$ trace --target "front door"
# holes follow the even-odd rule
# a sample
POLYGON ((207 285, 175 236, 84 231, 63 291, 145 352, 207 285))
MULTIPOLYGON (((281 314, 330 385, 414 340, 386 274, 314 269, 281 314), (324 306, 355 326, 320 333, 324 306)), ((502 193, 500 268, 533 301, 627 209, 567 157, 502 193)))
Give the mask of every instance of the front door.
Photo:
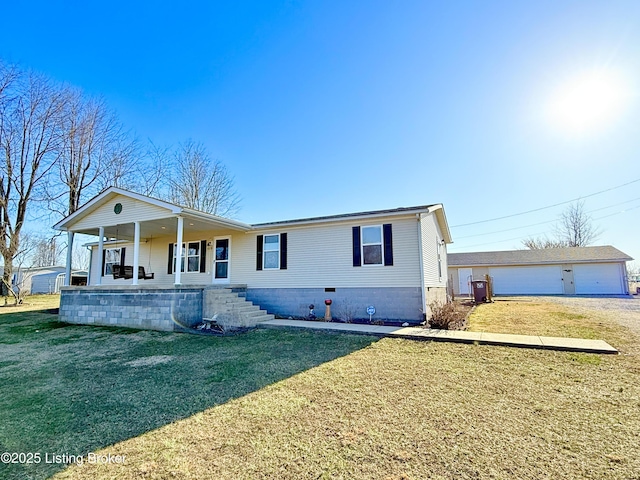
POLYGON ((213 277, 213 283, 230 283, 230 249, 231 237, 218 237, 214 239, 214 254, 213 277))

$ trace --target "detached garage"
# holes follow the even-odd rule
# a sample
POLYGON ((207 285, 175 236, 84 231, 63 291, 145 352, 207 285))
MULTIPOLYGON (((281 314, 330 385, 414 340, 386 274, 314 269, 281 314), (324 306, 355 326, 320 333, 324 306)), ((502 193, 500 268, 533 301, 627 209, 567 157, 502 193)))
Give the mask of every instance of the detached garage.
POLYGON ((626 262, 634 259, 611 246, 581 247, 528 250, 460 253, 448 255, 449 281, 456 295, 468 295, 471 281, 484 279, 487 274, 493 279, 493 295, 615 295, 628 294, 626 262))

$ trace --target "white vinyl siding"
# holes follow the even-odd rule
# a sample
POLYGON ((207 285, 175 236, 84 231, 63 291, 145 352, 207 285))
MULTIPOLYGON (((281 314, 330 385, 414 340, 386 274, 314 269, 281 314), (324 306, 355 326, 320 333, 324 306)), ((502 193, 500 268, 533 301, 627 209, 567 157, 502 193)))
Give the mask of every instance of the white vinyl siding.
POLYGON ((493 280, 493 292, 497 295, 536 295, 563 294, 563 290, 562 270, 561 266, 523 266, 519 267, 498 267, 489 269, 489 273, 493 280))
POLYGON ((447 272, 447 257, 446 246, 441 243, 439 247, 438 244, 443 238, 436 220, 434 214, 422 214, 419 222, 420 228, 420 236, 422 244, 422 262, 423 266, 425 287, 445 287, 447 282, 445 272, 447 272), (438 264, 438 248, 440 256, 440 267, 438 264))
MULTIPOLYGON (((174 285, 175 275, 167 273, 169 243, 175 243, 175 236, 166 236, 152 239, 140 244, 139 265, 144 268, 147 273, 153 272, 156 277, 152 280, 139 280, 139 286, 170 286, 174 285)), ((207 247, 206 260, 206 273, 194 272, 185 272, 181 274, 181 281, 182 285, 195 284, 212 284, 212 269, 213 247, 207 247)), ((98 246, 92 246, 92 259, 90 285, 97 285, 97 277, 100 273, 102 259, 98 257, 98 246)), ((132 265, 133 260, 133 252, 134 246, 132 242, 118 241, 117 247, 126 247, 125 264, 132 265)), ((102 277, 101 285, 124 285, 131 284, 131 279, 113 279, 112 275, 102 277)), ((185 232, 185 243, 195 242, 201 240, 202 234, 190 234, 185 232)), ((115 248, 115 243, 106 243, 104 248, 115 248)))
POLYGON ((621 264, 615 264, 594 264, 574 265, 574 279, 576 294, 625 294, 624 282, 621 264))
POLYGON ((80 230, 88 228, 97 228, 101 226, 109 226, 120 225, 137 221, 159 219, 174 216, 170 210, 142 201, 120 195, 118 195, 114 198, 73 224, 73 230, 80 230), (120 214, 115 214, 114 208, 117 203, 122 204, 122 210, 120 214))
MULTIPOLYGON (((351 219, 339 222, 304 226, 279 226, 273 229, 229 234, 232 243, 229 280, 233 284, 245 284, 252 288, 400 287, 421 287, 421 278, 418 240, 423 239, 423 264, 427 287, 441 287, 446 285, 446 246, 441 244, 442 278, 438 278, 436 238, 442 238, 433 214, 425 214, 419 223, 414 215, 403 217, 380 217, 373 220, 351 219), (393 246, 393 265, 376 268, 353 268, 352 227, 378 226, 386 223, 392 224, 393 246), (256 244, 258 235, 276 235, 284 232, 288 233, 287 250, 287 270, 271 269, 256 270, 256 244)), ((174 274, 167 274, 168 248, 169 243, 175 243, 175 236, 164 236, 140 245, 140 263, 147 271, 155 274, 155 280, 139 281, 139 285, 170 286, 174 284, 174 274)), ((182 273, 181 284, 212 284, 213 247, 207 247, 207 273, 182 273)), ((101 270, 101 259, 97 259, 97 247, 93 247, 91 284, 96 285, 96 276, 101 270)), ((132 281, 122 279, 114 280, 110 275, 102 279, 102 285, 126 285, 132 281)), ((185 228, 185 243, 192 242, 202 239, 202 233, 191 233, 185 228)), ((133 259, 133 244, 129 242, 118 242, 118 247, 127 247, 127 258, 133 259)), ((208 240, 214 238, 214 232, 203 237, 208 240)), ((114 244, 106 244, 104 248, 114 248, 114 244)))
POLYGON ((282 226, 270 231, 257 231, 246 234, 240 234, 233 237, 231 282, 246 284, 253 288, 312 288, 335 287, 420 287, 420 275, 418 257, 418 235, 416 218, 413 216, 409 218, 381 218, 369 222, 356 219, 333 224, 325 224, 291 228, 282 226), (357 226, 363 227, 383 224, 391 222, 393 231, 393 245, 394 265, 381 268, 353 268, 352 227, 357 226), (267 235, 277 234, 282 232, 288 232, 287 250, 288 266, 287 270, 268 269, 263 271, 256 270, 256 238, 258 234, 267 235))

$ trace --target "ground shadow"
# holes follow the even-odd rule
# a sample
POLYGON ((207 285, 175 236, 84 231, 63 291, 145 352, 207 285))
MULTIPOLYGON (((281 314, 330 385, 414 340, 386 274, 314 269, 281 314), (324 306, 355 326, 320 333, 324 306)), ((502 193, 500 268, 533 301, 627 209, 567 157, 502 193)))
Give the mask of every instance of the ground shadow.
POLYGON ((89 452, 138 435, 166 424, 242 396, 300 372, 363 348, 376 341, 375 337, 356 335, 332 335, 319 332, 258 329, 239 335, 224 337, 142 331, 118 328, 77 326, 59 323, 56 316, 44 310, 0 315, 0 452, 39 453, 40 461, 28 464, 0 464, 0 478, 45 478, 64 468, 54 455, 85 455, 89 452))

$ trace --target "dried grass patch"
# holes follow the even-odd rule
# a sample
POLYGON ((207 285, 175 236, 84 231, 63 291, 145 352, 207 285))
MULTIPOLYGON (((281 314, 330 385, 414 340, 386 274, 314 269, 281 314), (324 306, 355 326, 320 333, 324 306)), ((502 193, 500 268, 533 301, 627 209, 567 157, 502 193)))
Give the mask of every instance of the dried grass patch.
POLYGON ((634 478, 640 470, 640 388, 637 381, 640 368, 632 357, 603 355, 597 363, 573 353, 384 339, 362 350, 321 365, 238 399, 102 450, 106 453, 126 455, 125 466, 84 465, 61 472, 56 478, 89 479, 123 478, 127 479, 202 478, 229 479, 296 479, 315 478, 374 479, 603 478, 634 478))
POLYGON ((640 341, 636 335, 628 329, 619 325, 611 319, 609 313, 602 310, 578 309, 556 303, 534 298, 497 299, 492 303, 479 305, 469 317, 467 330, 544 336, 595 339, 602 339, 619 349, 628 350, 634 350, 640 341))

